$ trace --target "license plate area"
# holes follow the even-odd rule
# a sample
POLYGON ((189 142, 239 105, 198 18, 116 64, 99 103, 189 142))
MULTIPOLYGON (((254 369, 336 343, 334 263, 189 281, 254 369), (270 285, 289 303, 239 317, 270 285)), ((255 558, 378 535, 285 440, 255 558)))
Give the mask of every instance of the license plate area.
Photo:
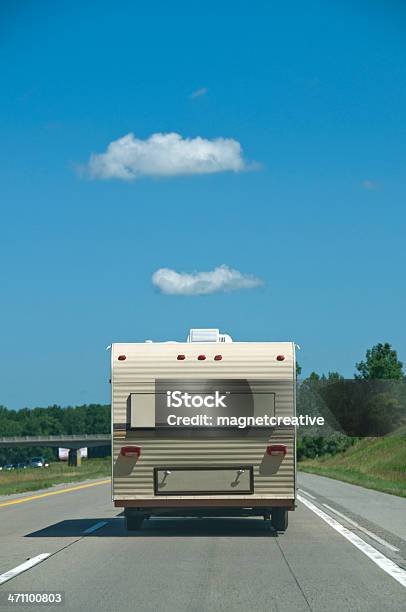
POLYGON ((154 493, 159 496, 178 495, 218 495, 222 494, 230 495, 253 494, 254 490, 253 471, 253 465, 237 465, 239 466, 215 467, 202 467, 178 466, 174 467, 168 466, 154 468, 154 493))

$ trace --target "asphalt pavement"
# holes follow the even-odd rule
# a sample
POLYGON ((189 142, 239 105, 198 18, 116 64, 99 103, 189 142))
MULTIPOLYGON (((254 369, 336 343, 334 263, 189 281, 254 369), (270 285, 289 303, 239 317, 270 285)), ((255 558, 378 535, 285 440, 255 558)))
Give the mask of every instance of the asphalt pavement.
POLYGON ((7 600, 10 593, 48 592, 65 594, 63 606, 47 606, 50 610, 73 611, 81 610, 159 612, 275 611, 400 611, 406 609, 406 545, 402 513, 405 509, 405 500, 316 476, 300 474, 298 507, 289 517, 289 527, 285 534, 276 534, 266 521, 257 518, 205 519, 150 519, 139 532, 127 534, 120 510, 112 507, 109 483, 86 483, 0 499, 0 583, 0 610, 39 610, 38 604, 20 605, 7 600), (12 573, 24 564, 33 565, 21 573, 12 573), (380 494, 385 496, 379 504, 380 494))

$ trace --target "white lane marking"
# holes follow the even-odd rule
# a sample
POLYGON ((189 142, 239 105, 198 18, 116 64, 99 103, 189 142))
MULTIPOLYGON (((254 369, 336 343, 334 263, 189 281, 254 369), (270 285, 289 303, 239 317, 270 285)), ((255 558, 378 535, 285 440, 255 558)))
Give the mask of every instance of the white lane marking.
POLYGON ((107 524, 107 521, 100 521, 87 529, 82 533, 87 534, 94 532, 107 524))
POLYGON ((5 573, 0 576, 0 585, 10 580, 16 576, 26 571, 36 565, 40 563, 49 557, 51 553, 44 553, 30 559, 24 563, 5 573))
POLYGON ((347 522, 363 532, 370 537, 385 546, 391 550, 395 552, 399 552, 398 548, 392 545, 372 532, 368 530, 337 510, 328 505, 323 503, 323 507, 324 506, 331 511, 347 521, 347 522))
POLYGON ((315 505, 304 497, 297 495, 298 499, 311 510, 368 557, 384 571, 406 588, 406 571, 400 567, 362 539, 315 505))
POLYGON ((304 490, 299 488, 298 490, 305 494, 309 497, 314 500, 317 498, 313 496, 313 495, 308 492, 304 490))

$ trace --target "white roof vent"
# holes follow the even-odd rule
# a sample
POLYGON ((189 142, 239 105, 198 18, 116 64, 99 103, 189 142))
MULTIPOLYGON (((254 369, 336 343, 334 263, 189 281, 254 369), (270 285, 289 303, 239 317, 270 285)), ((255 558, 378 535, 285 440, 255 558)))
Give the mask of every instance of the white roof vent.
POLYGON ((231 337, 227 334, 220 334, 219 329, 195 329, 190 330, 187 340, 188 343, 197 342, 203 343, 212 342, 216 343, 221 342, 232 342, 231 337))
POLYGON ((224 342, 229 343, 233 342, 233 341, 230 335, 226 334, 220 334, 219 337, 219 342, 224 342))

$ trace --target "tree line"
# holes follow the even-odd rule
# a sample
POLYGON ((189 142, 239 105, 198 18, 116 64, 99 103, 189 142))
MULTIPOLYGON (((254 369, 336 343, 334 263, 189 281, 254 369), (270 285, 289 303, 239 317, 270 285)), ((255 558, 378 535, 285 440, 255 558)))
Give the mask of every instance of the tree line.
MULTIPOLYGON (((0 436, 70 435, 75 434, 102 434, 110 432, 110 405, 90 404, 88 405, 62 407, 55 405, 44 408, 39 407, 31 409, 25 408, 18 410, 10 410, 0 405, 0 436)), ((42 447, 32 447, 20 448, 0 448, 0 464, 24 462, 35 456, 42 456, 51 461, 57 459, 57 449, 42 447)), ((110 452, 110 447, 89 448, 89 457, 107 456, 110 452)))
POLYGON ((325 426, 318 428, 300 428, 298 434, 298 458, 315 457, 327 454, 334 454, 345 449, 361 437, 375 437, 393 432, 406 423, 406 380, 403 370, 403 364, 398 358, 397 353, 389 343, 379 343, 366 351, 365 359, 355 364, 354 379, 345 379, 339 372, 330 372, 326 375, 313 372, 297 386, 297 409, 299 413, 316 415, 325 417, 325 426))

